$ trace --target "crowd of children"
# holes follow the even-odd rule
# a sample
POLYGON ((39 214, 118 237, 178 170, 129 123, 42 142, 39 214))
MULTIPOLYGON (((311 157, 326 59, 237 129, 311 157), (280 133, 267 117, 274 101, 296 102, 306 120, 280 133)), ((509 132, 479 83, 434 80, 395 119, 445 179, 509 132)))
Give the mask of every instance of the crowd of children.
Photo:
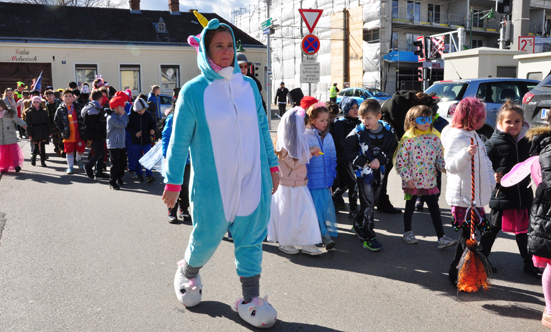
MULTIPOLYGON (((504 104, 497 117, 497 125, 493 136, 484 143, 476 132, 485 123, 486 113, 484 104, 475 98, 465 98, 457 106, 450 125, 437 115, 437 99, 422 93, 415 96, 419 102, 408 108, 397 123, 382 121, 383 113, 379 101, 368 99, 359 104, 354 98, 343 98, 340 107, 345 115, 338 120, 339 106, 333 102, 323 103, 308 95, 284 114, 278 126, 274 147, 279 163, 279 188, 272 197, 271 212, 267 235, 268 241, 279 243, 279 249, 287 254, 321 255, 321 245, 328 250, 335 248, 338 234, 336 212, 346 208, 342 195, 348 190, 350 216, 354 219, 352 229, 368 251, 380 251, 383 247, 376 237, 374 213, 382 188, 386 194, 386 181, 393 166, 401 178, 405 202, 403 240, 409 244, 419 243, 413 232, 413 214, 427 204, 438 240, 438 249, 456 245, 456 252, 449 271, 450 282, 456 283, 459 263, 470 234, 470 223, 474 221, 481 232, 480 252, 488 257, 499 231, 514 233, 526 273, 540 277, 544 268, 542 283, 547 306, 542 321, 546 326, 551 327, 551 234, 547 233, 551 198, 547 186, 551 185, 549 159, 551 148, 551 127, 531 129, 525 121, 522 109, 510 102, 504 104), (516 165, 528 159, 531 155, 539 155, 543 180, 533 197, 529 177, 510 187, 501 186, 501 178, 516 165), (461 233, 457 242, 445 235, 439 204, 442 172, 447 174, 446 201, 451 206, 452 226, 461 233), (488 203, 490 208, 489 220, 484 207, 488 203), (471 222, 470 215, 474 207, 476 216, 471 222), (471 197, 472 182, 476 189, 471 197)), ((31 165, 35 165, 39 154, 41 166, 46 167, 46 144, 52 143, 57 156, 67 158, 67 174, 73 174, 75 161, 90 179, 109 178, 109 187, 117 190, 124 184, 123 177, 127 165, 133 179, 150 182, 155 180, 150 169, 145 170, 145 179, 139 159, 148 152, 162 130, 162 153, 165 158, 172 131, 172 109, 160 128, 158 109, 143 95, 133 101, 130 91, 112 93, 100 77, 86 95, 74 89, 62 90, 59 101, 52 89, 46 89, 43 99, 33 91, 7 89, 0 103, 0 172, 21 171, 24 156, 17 143, 17 133, 28 138, 31 144, 31 165), (91 148, 87 165, 82 161, 87 145, 91 148), (110 161, 110 175, 104 174, 107 155, 110 161)), ((176 205, 168 211, 170 223, 181 219, 190 222, 189 199, 190 162, 188 157, 182 188, 176 205)), ((493 273, 498 269, 490 263, 493 273)))

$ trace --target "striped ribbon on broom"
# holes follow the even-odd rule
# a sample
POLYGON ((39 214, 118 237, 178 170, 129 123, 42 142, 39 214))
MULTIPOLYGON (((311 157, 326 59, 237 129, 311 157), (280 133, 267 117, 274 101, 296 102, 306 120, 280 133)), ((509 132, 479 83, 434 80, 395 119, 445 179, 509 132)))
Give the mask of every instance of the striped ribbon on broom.
MULTIPOLYGON (((471 205, 466 213, 470 213, 470 236, 466 243, 466 247, 459 263, 458 268, 459 269, 457 286, 459 291, 472 292, 476 292, 481 288, 487 291, 490 286, 488 278, 491 274, 489 262, 485 256, 477 250, 478 244, 476 238, 476 229, 475 225, 476 221, 475 183, 475 165, 474 154, 471 157, 471 205)), ((471 146, 474 145, 474 139, 471 137, 471 146)))

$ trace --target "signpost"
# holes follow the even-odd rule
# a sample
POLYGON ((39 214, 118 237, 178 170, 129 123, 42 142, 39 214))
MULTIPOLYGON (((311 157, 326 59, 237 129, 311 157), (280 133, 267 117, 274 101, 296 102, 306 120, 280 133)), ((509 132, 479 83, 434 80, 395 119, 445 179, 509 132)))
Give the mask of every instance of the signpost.
POLYGON ((518 49, 520 51, 525 51, 528 53, 534 53, 535 49, 535 36, 519 36, 518 49))
POLYGON ((299 9, 300 14, 305 23, 310 34, 306 36, 302 39, 301 48, 303 52, 303 61, 300 66, 300 83, 309 83, 309 88, 308 95, 311 95, 311 83, 318 83, 320 80, 320 64, 317 60, 316 54, 320 48, 320 41, 318 37, 312 34, 323 12, 321 9, 299 9))

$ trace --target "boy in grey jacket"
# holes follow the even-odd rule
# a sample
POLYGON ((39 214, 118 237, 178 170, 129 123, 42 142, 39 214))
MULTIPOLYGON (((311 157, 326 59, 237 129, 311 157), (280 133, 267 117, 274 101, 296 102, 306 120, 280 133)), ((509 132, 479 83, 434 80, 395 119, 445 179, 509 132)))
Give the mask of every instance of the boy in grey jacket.
POLYGON ((127 98, 117 95, 110 100, 109 105, 111 110, 106 112, 107 122, 107 136, 106 140, 107 146, 111 160, 110 179, 110 189, 119 190, 121 185, 123 184, 122 177, 127 164, 127 154, 125 146, 125 129, 128 123, 128 116, 124 108, 127 98))

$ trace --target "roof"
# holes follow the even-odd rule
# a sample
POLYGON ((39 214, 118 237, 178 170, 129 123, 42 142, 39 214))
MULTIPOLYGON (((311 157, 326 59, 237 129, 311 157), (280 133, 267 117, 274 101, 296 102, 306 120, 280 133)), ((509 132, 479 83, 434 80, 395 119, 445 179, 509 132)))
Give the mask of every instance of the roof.
POLYGON ((465 83, 476 82, 480 83, 491 82, 507 82, 516 81, 533 82, 538 83, 541 81, 530 79, 516 78, 496 77, 492 77, 494 78, 488 77, 490 78, 482 78, 460 79, 456 79, 437 81, 432 84, 458 83, 465 83))
MULTIPOLYGON (((198 34, 203 30, 193 13, 182 12, 178 15, 171 15, 167 5, 167 11, 141 10, 141 13, 131 13, 129 8, 121 9, 24 4, 0 2, 0 41, 53 42, 86 43, 122 43, 174 45, 188 45, 187 40, 188 36, 198 34), (161 18, 166 25, 166 33, 157 32, 156 25, 161 18)), ((232 27, 236 41, 240 39, 244 46, 253 47, 265 47, 264 45, 227 21, 215 13, 201 13, 209 20, 215 18, 232 27)))

